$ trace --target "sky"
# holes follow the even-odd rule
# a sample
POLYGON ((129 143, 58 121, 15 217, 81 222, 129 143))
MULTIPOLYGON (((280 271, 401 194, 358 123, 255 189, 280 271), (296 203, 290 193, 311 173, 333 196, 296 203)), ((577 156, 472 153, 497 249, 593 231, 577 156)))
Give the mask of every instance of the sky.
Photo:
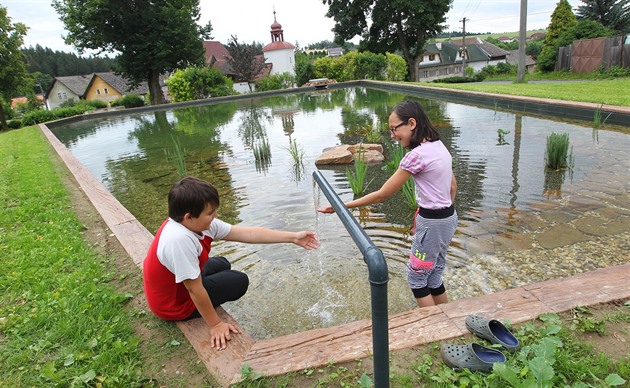
MULTIPOLYGON (((212 37, 226 44, 232 35, 236 36, 240 42, 250 43, 254 41, 265 44, 271 42, 270 27, 274 20, 274 8, 276 12, 276 19, 283 27, 285 41, 304 47, 309 44, 334 39, 332 31, 335 22, 330 18, 325 17, 327 6, 320 0, 244 0, 216 1, 200 0, 201 17, 199 23, 204 25, 210 20, 213 27, 212 37)), ((498 33, 519 31, 521 0, 454 0, 447 16, 448 31, 461 31, 462 25, 461 20, 466 17, 466 32, 487 32, 498 33)), ((77 52, 73 47, 65 45, 62 37, 67 33, 55 10, 51 6, 52 0, 0 0, 0 6, 5 7, 13 23, 18 22, 24 23, 29 29, 25 39, 25 47, 40 45, 56 51, 77 52)), ((527 9, 527 30, 546 28, 549 24, 551 15, 557 4, 557 0, 528 0, 527 9)), ((573 9, 583 3, 579 0, 568 0, 573 9)), ((358 43, 357 37, 352 42, 358 43)))

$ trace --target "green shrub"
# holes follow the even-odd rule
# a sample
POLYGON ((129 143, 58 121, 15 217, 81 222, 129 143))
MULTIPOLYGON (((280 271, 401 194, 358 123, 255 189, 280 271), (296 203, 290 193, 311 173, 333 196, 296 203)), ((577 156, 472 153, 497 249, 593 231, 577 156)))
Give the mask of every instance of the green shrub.
POLYGON ((8 121, 7 124, 10 129, 18 129, 22 127, 22 121, 19 119, 15 119, 8 121))
POLYGON ((486 77, 486 73, 482 71, 475 74, 471 77, 465 77, 459 76, 443 78, 431 81, 437 83, 460 83, 479 82, 483 81, 486 77))
POLYGON ((112 102, 110 106, 123 106, 127 108, 141 107, 145 105, 144 99, 140 96, 136 94, 129 94, 112 102))
POLYGON ((296 78, 286 71, 285 73, 272 75, 265 77, 260 80, 256 82, 256 91, 266 91, 284 89, 293 87, 296 78))
POLYGON ((80 100, 75 106, 92 107, 90 108, 99 109, 107 108, 108 104, 103 101, 99 100, 80 100))
MULTIPOLYGON (((53 111, 47 110, 38 110, 29 113, 23 116, 22 120, 22 124, 25 126, 35 125, 36 124, 51 121, 57 119, 54 109, 53 111)), ((62 109, 63 108, 59 108, 55 110, 62 109)), ((64 109, 70 109, 69 107, 64 109)))

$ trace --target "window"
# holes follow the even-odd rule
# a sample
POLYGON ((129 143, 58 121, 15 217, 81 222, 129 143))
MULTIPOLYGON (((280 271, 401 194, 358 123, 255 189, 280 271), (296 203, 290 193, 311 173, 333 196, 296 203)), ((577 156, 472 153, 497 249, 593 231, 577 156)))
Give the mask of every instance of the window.
POLYGON ((96 94, 99 95, 101 94, 100 89, 96 89, 96 94))
POLYGON ((429 56, 429 60, 432 61, 436 60, 435 59, 435 54, 430 54, 429 56))
POLYGON ((63 95, 63 99, 67 99, 68 97, 67 98, 67 94, 68 93, 64 92, 61 94, 63 95))
POLYGON ((104 88, 104 94, 108 94, 108 89, 106 88, 104 88))
POLYGON ((57 93, 58 99, 62 99, 62 95, 61 92, 59 92, 57 93))

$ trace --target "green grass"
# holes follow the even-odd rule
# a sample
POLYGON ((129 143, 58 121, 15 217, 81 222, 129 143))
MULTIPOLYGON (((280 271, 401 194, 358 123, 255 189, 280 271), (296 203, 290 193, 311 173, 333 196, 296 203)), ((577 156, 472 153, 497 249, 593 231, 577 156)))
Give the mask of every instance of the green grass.
POLYGON ((426 86, 502 94, 554 99, 570 101, 586 102, 609 105, 622 106, 630 106, 630 93, 614 93, 610 91, 630 90, 630 78, 622 78, 624 79, 606 80, 592 80, 581 82, 559 82, 539 83, 526 83, 516 84, 512 83, 502 84, 469 83, 461 84, 419 83, 413 83, 426 86))
POLYGON ((3 210, 0 214, 0 246, 3 253, 0 262, 0 365, 0 386, 93 385, 100 383, 110 386, 140 386, 145 380, 141 373, 139 342, 133 331, 125 307, 132 295, 117 292, 109 282, 117 275, 105 269, 107 259, 92 252, 82 239, 83 228, 71 206, 68 193, 52 163, 49 146, 35 126, 0 134, 0 202, 3 210))

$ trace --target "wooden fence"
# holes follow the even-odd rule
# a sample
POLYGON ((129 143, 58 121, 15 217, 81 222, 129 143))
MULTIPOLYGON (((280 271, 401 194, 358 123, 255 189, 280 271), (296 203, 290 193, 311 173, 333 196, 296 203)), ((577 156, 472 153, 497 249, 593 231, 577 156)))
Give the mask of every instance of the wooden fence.
POLYGON ((568 69, 575 73, 589 73, 594 71, 601 67, 605 69, 612 67, 623 67, 630 68, 630 35, 607 38, 599 38, 575 41, 571 46, 560 47, 557 58, 555 70, 568 69))

